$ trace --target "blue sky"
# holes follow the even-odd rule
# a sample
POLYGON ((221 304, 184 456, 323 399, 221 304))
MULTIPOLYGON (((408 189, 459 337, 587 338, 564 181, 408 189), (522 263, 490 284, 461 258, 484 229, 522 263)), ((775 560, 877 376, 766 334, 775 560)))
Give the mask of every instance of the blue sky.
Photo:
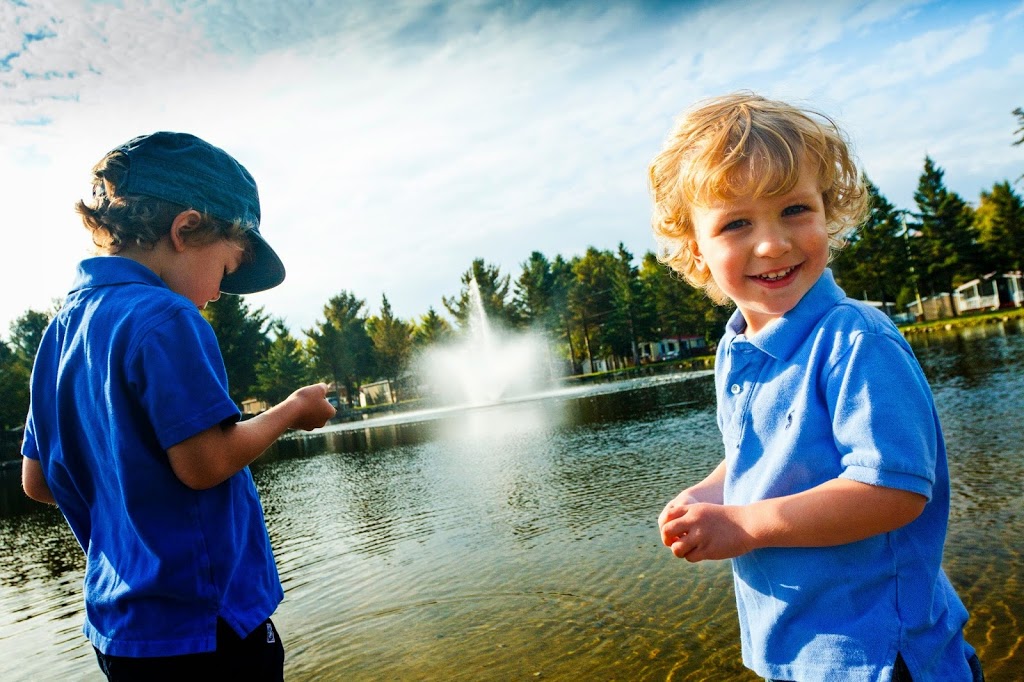
POLYGON ((106 2, 0 0, 0 175, 8 223, 0 256, 0 336, 28 308, 45 309, 68 289, 75 265, 91 245, 71 206, 89 193, 88 170, 107 150, 138 134, 160 130, 191 131, 226 149, 248 167, 260 184, 264 234, 282 256, 289 273, 283 286, 246 298, 298 331, 313 325, 328 298, 344 289, 354 292, 376 314, 384 292, 402 318, 418 317, 459 290, 459 277, 478 256, 515 277, 532 250, 571 257, 591 246, 613 250, 620 241, 638 257, 652 248, 645 170, 679 112, 698 98, 744 89, 808 104, 834 116, 852 137, 863 168, 889 199, 901 208, 913 208, 912 194, 927 153, 946 171, 947 185, 973 203, 981 191, 1024 172, 1024 148, 1012 146, 1015 107, 1024 105, 1024 2, 851 1, 807 2, 469 2, 281 0, 106 2))

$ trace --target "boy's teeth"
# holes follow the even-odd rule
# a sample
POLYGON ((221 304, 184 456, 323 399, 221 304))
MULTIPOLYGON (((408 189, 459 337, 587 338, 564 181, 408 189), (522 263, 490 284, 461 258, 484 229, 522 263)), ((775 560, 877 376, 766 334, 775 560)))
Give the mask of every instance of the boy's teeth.
POLYGON ((795 268, 791 267, 784 270, 777 271, 760 275, 759 274, 759 278, 771 281, 777 280, 783 278, 792 272, 795 268))

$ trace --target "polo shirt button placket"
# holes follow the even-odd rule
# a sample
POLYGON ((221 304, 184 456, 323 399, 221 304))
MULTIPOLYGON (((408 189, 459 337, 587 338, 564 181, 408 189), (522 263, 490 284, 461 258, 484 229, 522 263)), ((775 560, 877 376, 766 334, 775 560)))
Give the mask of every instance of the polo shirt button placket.
POLYGON ((742 387, 737 383, 733 383, 730 388, 731 393, 734 395, 738 395, 742 392, 742 387))

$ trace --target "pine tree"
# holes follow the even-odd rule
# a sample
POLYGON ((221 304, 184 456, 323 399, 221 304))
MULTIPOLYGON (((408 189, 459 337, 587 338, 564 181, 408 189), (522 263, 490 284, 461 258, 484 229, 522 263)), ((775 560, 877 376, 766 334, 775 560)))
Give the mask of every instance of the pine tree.
POLYGON ((251 309, 242 296, 225 295, 207 305, 202 314, 212 326, 218 340, 228 377, 230 397, 238 404, 251 395, 256 382, 256 366, 265 356, 270 343, 268 336, 268 319, 261 308, 251 309))
POLYGON ((838 282, 850 296, 857 298, 863 295, 884 302, 895 302, 898 294, 911 278, 907 256, 903 225, 899 213, 872 182, 865 175, 863 179, 869 195, 869 213, 864 223, 848 236, 848 244, 835 257, 832 264, 838 282))
POLYGON ((320 376, 334 383, 338 390, 344 389, 348 404, 352 404, 355 399, 356 388, 362 379, 373 374, 372 344, 366 331, 366 318, 361 314, 365 303, 350 292, 343 291, 330 299, 323 309, 324 320, 316 322, 313 328, 304 330, 307 340, 306 347, 313 360, 314 367, 320 376))
POLYGON ((525 324, 536 329, 550 331, 556 325, 553 302, 555 278, 550 262, 541 252, 533 251, 528 260, 521 264, 521 273, 514 286, 514 300, 525 324))
POLYGON ((605 327, 609 320, 616 312, 614 285, 615 272, 617 268, 615 254, 590 247, 583 256, 572 261, 573 282, 569 292, 568 307, 573 327, 580 333, 579 346, 592 364, 599 358, 614 354, 614 339, 605 327))
POLYGON ((372 343, 376 360, 375 364, 380 375, 394 383, 405 373, 411 356, 413 345, 413 328, 411 324, 394 316, 393 311, 387 297, 383 294, 380 315, 368 318, 365 328, 372 343))
POLYGON ((556 330, 554 337, 565 341, 564 349, 566 358, 570 362, 573 373, 578 373, 580 369, 577 350, 578 346, 573 340, 572 315, 569 308, 569 302, 575 279, 572 263, 559 255, 551 262, 552 283, 551 288, 551 300, 552 314, 555 320, 552 327, 556 330))
POLYGON ((415 347, 424 348, 434 344, 446 342, 452 335, 451 326, 448 321, 437 313, 435 309, 431 306, 426 314, 422 315, 418 323, 413 328, 413 340, 415 347))
POLYGON ((6 342, 0 339, 0 428, 6 430, 24 426, 29 407, 29 393, 30 371, 18 357, 16 351, 6 342))
POLYGON ((702 337, 710 347, 720 338, 733 307, 716 305, 699 289, 693 287, 667 266, 657 260, 654 252, 647 252, 642 260, 639 275, 644 284, 647 295, 654 301, 656 322, 648 340, 675 339, 692 336, 702 337))
POLYGON ((464 331, 468 326, 472 309, 470 289, 474 279, 479 289, 483 310, 491 324, 516 329, 520 324, 521 317, 515 303, 509 297, 510 275, 502 275, 498 266, 488 264, 482 259, 475 259, 470 268, 460 276, 462 287, 458 297, 442 297, 442 303, 464 331))
POLYGON ((1001 273, 1013 270, 1020 270, 1024 265, 1024 204, 1020 196, 1016 194, 1008 181, 993 185, 991 192, 982 192, 978 207, 975 212, 975 226, 979 235, 979 242, 985 255, 985 271, 1001 273))
POLYGON ((270 343, 265 357, 256 364, 256 373, 255 396, 273 405, 281 402, 295 390, 313 380, 312 363, 301 342, 292 336, 282 320, 276 319, 271 322, 270 329, 274 337, 270 343))
POLYGON ((654 302, 639 275, 639 268, 633 265, 634 256, 620 243, 618 247, 612 281, 615 309, 609 320, 610 331, 609 335, 613 342, 613 350, 618 356, 630 357, 634 366, 640 365, 639 343, 650 337, 656 325, 654 302))
POLYGON ((918 236, 913 241, 913 254, 922 289, 931 294, 951 293, 958 278, 966 280, 977 274, 979 256, 971 209, 963 199, 946 188, 943 181, 944 172, 930 157, 926 157, 924 169, 914 195, 919 211, 916 215, 918 236))

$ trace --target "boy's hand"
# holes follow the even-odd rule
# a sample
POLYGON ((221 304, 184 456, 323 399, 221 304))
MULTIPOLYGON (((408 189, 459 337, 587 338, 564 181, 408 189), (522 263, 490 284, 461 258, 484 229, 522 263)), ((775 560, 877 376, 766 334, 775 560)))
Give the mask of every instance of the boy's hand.
MULTIPOLYGON (((663 529, 666 523, 679 517, 684 511, 686 506, 700 502, 691 494, 689 489, 683 491, 667 504, 658 517, 658 523, 659 529, 663 529)), ((662 536, 666 546, 671 544, 665 541, 665 537, 663 532, 662 536)))
POLYGON ((294 404, 298 411, 292 422, 292 427, 308 431, 324 426, 328 420, 336 415, 336 410, 327 400, 327 384, 319 383, 298 389, 285 400, 294 404))
POLYGON ((705 560, 729 559, 746 553, 755 547, 753 540, 744 528, 745 507, 695 502, 688 503, 680 499, 681 495, 667 505, 659 518, 659 524, 663 543, 670 548, 675 556, 693 563, 705 560))

